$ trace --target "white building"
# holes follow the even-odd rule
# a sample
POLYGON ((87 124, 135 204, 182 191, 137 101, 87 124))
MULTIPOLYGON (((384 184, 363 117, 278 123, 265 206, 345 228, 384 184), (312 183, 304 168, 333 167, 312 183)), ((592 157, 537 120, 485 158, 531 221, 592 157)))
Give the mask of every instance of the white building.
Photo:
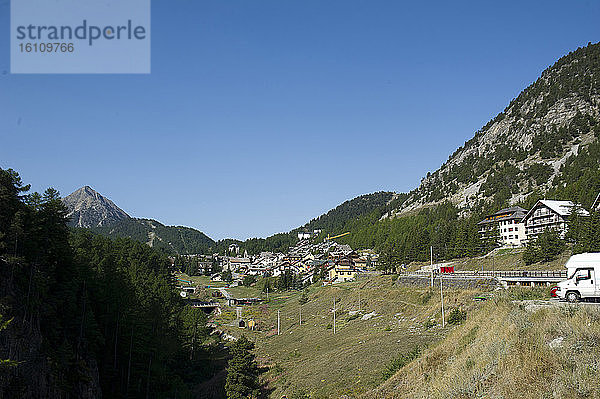
POLYGON ((239 254, 239 250, 240 250, 239 246, 237 244, 233 243, 232 245, 231 243, 228 249, 230 254, 231 253, 239 254))
POLYGON ((504 247, 519 247, 523 245, 526 239, 525 226, 522 220, 525 216, 527 211, 523 208, 517 206, 506 208, 488 216, 483 220, 478 223, 480 238, 484 240, 495 238, 498 244, 504 247))
POLYGON ((537 202, 527 214, 523 220, 525 224, 525 228, 528 241, 537 238, 539 234, 546 230, 553 229, 557 230, 561 238, 564 238, 567 230, 567 222, 569 217, 576 207, 580 216, 589 216, 589 212, 570 201, 546 200, 544 199, 537 202))

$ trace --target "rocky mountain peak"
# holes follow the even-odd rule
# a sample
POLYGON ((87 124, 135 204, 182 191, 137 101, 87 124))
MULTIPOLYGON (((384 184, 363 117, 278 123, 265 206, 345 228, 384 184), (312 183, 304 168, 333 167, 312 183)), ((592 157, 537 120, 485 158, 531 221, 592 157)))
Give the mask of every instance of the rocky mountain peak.
MULTIPOLYGON (((521 92, 504 110, 475 133, 473 137, 455 151, 439 169, 423 178, 419 187, 409 193, 404 201, 386 216, 398 216, 449 201, 465 211, 486 205, 496 209, 524 202, 531 196, 539 196, 568 183, 564 177, 565 169, 578 162, 588 164, 594 153, 591 146, 600 139, 600 43, 586 45, 559 59, 555 64, 547 68, 535 82, 521 92)), ((594 198, 578 199, 590 203, 594 198)))
POLYGON ((68 209, 68 216, 72 226, 88 228, 106 226, 113 224, 121 220, 130 218, 129 215, 113 203, 110 199, 106 198, 89 186, 84 186, 69 195, 62 200, 68 209))

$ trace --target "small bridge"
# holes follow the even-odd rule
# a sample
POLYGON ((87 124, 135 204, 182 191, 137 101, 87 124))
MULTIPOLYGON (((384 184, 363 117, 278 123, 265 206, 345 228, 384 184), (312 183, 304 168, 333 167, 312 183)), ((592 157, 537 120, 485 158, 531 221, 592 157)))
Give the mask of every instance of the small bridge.
POLYGON ((211 312, 217 308, 221 307, 219 306, 221 305, 217 302, 209 301, 204 301, 196 299, 187 299, 186 301, 188 305, 189 305, 194 308, 200 308, 208 312, 211 312))

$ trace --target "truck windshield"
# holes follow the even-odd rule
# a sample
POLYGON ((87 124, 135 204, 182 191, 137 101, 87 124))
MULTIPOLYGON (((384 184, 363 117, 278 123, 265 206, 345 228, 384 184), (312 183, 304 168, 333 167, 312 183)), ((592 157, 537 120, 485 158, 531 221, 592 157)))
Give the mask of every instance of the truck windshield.
POLYGON ((582 279, 587 279, 591 278, 590 273, 590 269, 576 269, 571 275, 568 279, 572 279, 576 277, 579 277, 580 281, 582 279))

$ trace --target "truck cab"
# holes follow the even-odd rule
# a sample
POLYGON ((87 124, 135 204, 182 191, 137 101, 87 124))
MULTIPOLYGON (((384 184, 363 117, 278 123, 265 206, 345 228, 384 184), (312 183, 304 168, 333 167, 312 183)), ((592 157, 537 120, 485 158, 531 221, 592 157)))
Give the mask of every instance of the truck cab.
POLYGON ((582 254, 574 255, 567 261, 566 266, 568 279, 560 282, 552 292, 560 299, 566 300, 570 302, 576 302, 586 299, 600 300, 600 253, 584 253, 582 254))

